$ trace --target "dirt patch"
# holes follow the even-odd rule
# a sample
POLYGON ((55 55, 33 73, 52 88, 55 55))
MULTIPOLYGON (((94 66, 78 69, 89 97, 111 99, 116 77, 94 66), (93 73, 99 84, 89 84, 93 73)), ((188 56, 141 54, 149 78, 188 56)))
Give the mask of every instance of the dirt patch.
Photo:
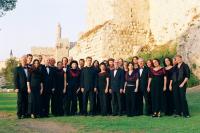
POLYGON ((76 133, 77 131, 77 129, 76 129, 70 125, 68 124, 59 123, 55 122, 46 121, 42 121, 29 119, 30 120, 23 120, 18 123, 19 127, 20 125, 20 129, 23 133, 25 131, 41 133, 76 133))
POLYGON ((188 92, 200 92, 200 86, 194 86, 196 87, 188 88, 188 92))
POLYGON ((8 113, 4 112, 0 112, 0 117, 1 119, 6 118, 10 118, 12 115, 8 113))

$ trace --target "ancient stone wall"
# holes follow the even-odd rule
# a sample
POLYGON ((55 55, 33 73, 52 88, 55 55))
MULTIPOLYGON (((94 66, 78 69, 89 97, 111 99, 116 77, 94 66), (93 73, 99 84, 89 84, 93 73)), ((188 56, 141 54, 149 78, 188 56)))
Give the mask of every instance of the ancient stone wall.
POLYGON ((193 70, 194 74, 198 76, 200 79, 200 59, 199 61, 200 55, 200 5, 200 1, 198 0, 150 0, 150 27, 155 40, 157 45, 161 45, 164 44, 169 41, 175 41, 178 47, 177 48, 177 52, 183 56, 184 61, 186 61, 190 66, 193 70))

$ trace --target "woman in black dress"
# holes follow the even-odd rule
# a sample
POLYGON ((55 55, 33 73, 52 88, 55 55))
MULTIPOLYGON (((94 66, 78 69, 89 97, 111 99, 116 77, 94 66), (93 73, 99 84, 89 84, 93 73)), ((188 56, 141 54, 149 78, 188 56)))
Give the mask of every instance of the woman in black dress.
POLYGON ((109 80, 109 74, 106 70, 106 65, 105 63, 101 63, 100 66, 100 72, 98 74, 97 83, 99 92, 100 102, 101 115, 103 116, 107 115, 107 111, 106 96, 107 92, 108 94, 109 80))
POLYGON ((151 92, 152 102, 152 109, 153 113, 152 117, 159 117, 161 116, 161 112, 160 114, 162 108, 161 103, 162 103, 161 100, 162 102, 163 91, 166 91, 166 83, 167 79, 165 74, 166 72, 165 73, 165 68, 162 68, 160 65, 160 61, 158 59, 154 59, 153 62, 154 68, 150 70, 150 74, 149 79, 147 91, 150 92, 151 92))
POLYGON ((71 61, 70 66, 71 69, 68 69, 67 72, 67 85, 66 94, 64 99, 65 99, 64 107, 64 111, 65 115, 75 115, 77 110, 77 95, 80 89, 80 70, 78 68, 78 62, 74 60, 75 61, 71 61))
POLYGON ((138 69, 134 69, 134 65, 133 63, 129 63, 128 66, 128 70, 125 75, 125 79, 124 92, 126 95, 126 112, 128 117, 137 115, 136 106, 136 94, 138 91, 139 80, 138 77, 139 79, 139 74, 137 70, 138 69))
POLYGON ((163 109, 165 110, 163 110, 166 116, 167 115, 173 115, 174 110, 173 105, 173 100, 172 85, 172 81, 171 81, 173 70, 173 66, 172 59, 168 57, 167 56, 164 60, 164 64, 166 73, 167 80, 166 87, 166 91, 164 91, 163 104, 164 108, 163 109))
POLYGON ((53 106, 52 109, 52 114, 55 116, 62 116, 64 115, 63 104, 63 93, 65 89, 66 91, 66 74, 63 69, 63 66, 62 62, 58 62, 57 65, 57 67, 55 71, 55 83, 56 83, 55 87, 55 91, 53 93, 52 97, 52 101, 51 105, 53 106))
MULTIPOLYGON (((94 110, 96 114, 99 114, 101 109, 100 108, 100 97, 98 93, 99 92, 95 92, 94 97, 94 110)), ((99 63, 99 61, 98 60, 94 60, 92 65, 94 68, 97 74, 100 72, 99 63)), ((97 89, 98 91, 98 88, 97 89)))
POLYGON ((40 113, 40 95, 42 94, 43 90, 43 77, 42 73, 39 68, 40 65, 39 60, 37 60, 37 59, 33 61, 33 64, 29 72, 28 81, 27 81, 29 97, 29 107, 28 111, 31 116, 31 118, 34 118, 39 117, 40 113))

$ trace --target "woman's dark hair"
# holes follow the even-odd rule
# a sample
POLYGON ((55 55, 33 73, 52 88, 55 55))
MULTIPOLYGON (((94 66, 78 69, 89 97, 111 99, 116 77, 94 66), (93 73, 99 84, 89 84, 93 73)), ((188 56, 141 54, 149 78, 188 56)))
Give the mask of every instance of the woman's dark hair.
POLYGON ((109 63, 110 61, 114 62, 114 59, 113 58, 109 58, 108 61, 109 63))
POLYGON ((80 61, 85 62, 85 60, 83 59, 79 59, 79 63, 80 61))
POLYGON ((159 65, 161 64, 159 59, 156 58, 152 59, 157 61, 159 65))
POLYGON ((31 54, 27 54, 27 57, 33 57, 33 55, 31 54))
POLYGON ((106 67, 107 67, 106 64, 107 63, 101 62, 99 66, 104 65, 106 67))
POLYGON ((58 61, 57 64, 58 65, 60 63, 62 63, 62 61, 58 61))
POLYGON ((148 61, 152 64, 150 65, 153 66, 153 62, 152 59, 148 59, 146 62, 146 66, 148 61))
POLYGON ((168 57, 165 57, 163 63, 165 67, 167 66, 165 62, 166 59, 168 59, 170 63, 171 66, 173 66, 173 63, 172 58, 168 57))
MULTIPOLYGON (((40 63, 38 59, 34 59, 33 62, 33 63, 30 70, 31 74, 34 70, 38 69, 33 65, 37 62, 38 62, 40 66, 40 63)), ((38 68, 39 68, 39 67, 38 66, 38 68)))
MULTIPOLYGON (((130 64, 134 67, 134 63, 132 62, 128 62, 128 67, 130 64)), ((133 68, 133 69, 134 69, 135 68, 133 68)))
POLYGON ((72 64, 75 63, 77 66, 78 69, 78 62, 75 60, 74 60, 70 62, 70 68, 72 68, 72 64))
POLYGON ((92 65, 93 67, 95 63, 97 63, 99 68, 99 61, 98 60, 94 60, 92 65))
POLYGON ((62 59, 62 63, 64 59, 66 59, 68 63, 68 58, 67 57, 63 57, 62 59))
POLYGON ((35 62, 39 62, 40 65, 40 63, 38 59, 34 59, 33 62, 33 67, 35 63, 35 62))
POLYGON ((132 59, 132 63, 134 59, 137 59, 138 61, 139 57, 138 56, 134 56, 132 59))

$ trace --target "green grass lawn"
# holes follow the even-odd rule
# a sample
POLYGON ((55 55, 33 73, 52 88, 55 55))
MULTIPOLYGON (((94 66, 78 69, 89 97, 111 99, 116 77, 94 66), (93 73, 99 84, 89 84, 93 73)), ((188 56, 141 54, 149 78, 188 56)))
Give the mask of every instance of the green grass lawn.
MULTIPOLYGON (((121 132, 156 133, 200 133, 200 92, 194 92, 187 95, 188 99, 189 106, 191 114, 191 118, 188 119, 182 118, 167 117, 165 116, 161 118, 153 118, 145 116, 142 116, 129 118, 125 116, 119 117, 114 117, 110 116, 104 117, 99 116, 91 117, 78 116, 72 117, 53 117, 42 119, 39 120, 44 122, 51 121, 61 123, 67 123, 78 129, 79 132, 121 132)), ((0 112, 6 112, 12 115, 11 116, 11 117, 6 118, 2 118, 2 120, 0 116, 0 133, 7 132, 15 132, 19 131, 19 127, 17 125, 18 122, 24 120, 18 120, 13 116, 15 116, 16 104, 16 95, 14 94, 0 94, 0 112)))

